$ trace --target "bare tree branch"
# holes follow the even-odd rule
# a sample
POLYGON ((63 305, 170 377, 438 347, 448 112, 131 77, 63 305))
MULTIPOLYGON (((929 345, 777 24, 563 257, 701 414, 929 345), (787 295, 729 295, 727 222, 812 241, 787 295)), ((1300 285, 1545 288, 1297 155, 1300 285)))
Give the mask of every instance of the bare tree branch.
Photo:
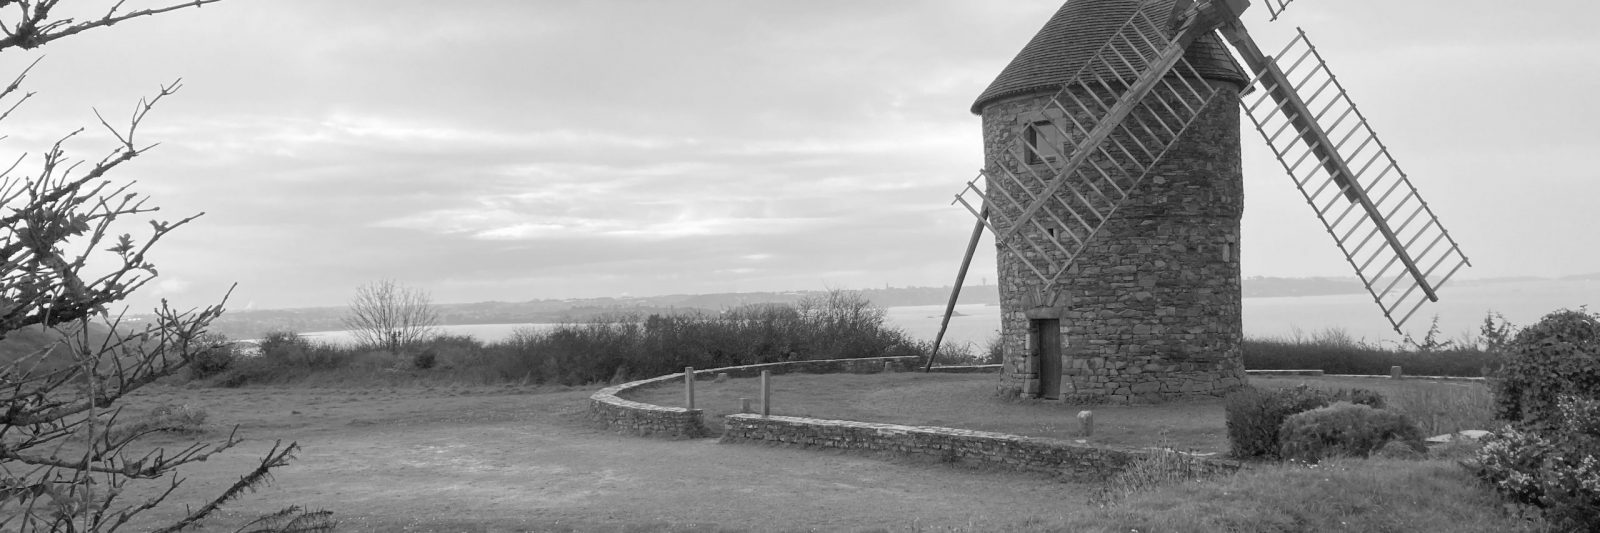
POLYGON ((222 0, 193 0, 161 7, 124 12, 119 12, 124 1, 119 1, 102 16, 80 22, 73 19, 52 19, 51 12, 62 0, 0 0, 0 10, 12 5, 18 6, 19 19, 13 22, 0 21, 0 50, 16 47, 27 49, 33 49, 56 40, 96 28, 108 27, 123 21, 219 2, 222 0))

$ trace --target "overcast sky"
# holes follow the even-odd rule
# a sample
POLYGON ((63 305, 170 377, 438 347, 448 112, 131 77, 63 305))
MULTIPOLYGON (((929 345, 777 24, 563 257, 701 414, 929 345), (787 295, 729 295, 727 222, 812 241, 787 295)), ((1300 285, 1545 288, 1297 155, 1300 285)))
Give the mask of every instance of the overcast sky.
MULTIPOLYGON (((387 277, 431 291, 436 302, 949 284, 973 220, 950 200, 982 165, 979 119, 966 111, 973 100, 1059 6, 1058 0, 782 1, 232 0, 84 34, 50 46, 26 87, 40 94, 5 124, 7 158, 94 121, 90 107, 121 116, 161 84, 182 77, 185 88, 157 110, 140 135, 163 145, 117 174, 153 197, 169 219, 202 211, 208 214, 161 243, 155 256, 162 275, 133 305, 167 297, 182 305, 204 305, 237 281, 232 309, 343 305, 361 283, 387 277)), ((1397 159, 1475 264, 1462 277, 1557 276, 1600 271, 1594 212, 1600 189, 1594 157, 1600 152, 1600 34, 1593 31, 1600 5, 1587 0, 1512 3, 1501 0, 1301 0, 1277 23, 1258 4, 1246 18, 1262 47, 1275 52, 1297 25, 1306 28, 1397 159)), ((1349 267, 1254 133, 1245 138, 1247 198, 1242 255, 1245 276, 1350 276, 1349 267)), ((993 246, 985 241, 971 281, 994 279, 993 246)), ((68 148, 89 159, 105 147, 93 133, 68 148)), ((37 54, 16 51, 0 58, 0 69, 13 73, 37 54)))

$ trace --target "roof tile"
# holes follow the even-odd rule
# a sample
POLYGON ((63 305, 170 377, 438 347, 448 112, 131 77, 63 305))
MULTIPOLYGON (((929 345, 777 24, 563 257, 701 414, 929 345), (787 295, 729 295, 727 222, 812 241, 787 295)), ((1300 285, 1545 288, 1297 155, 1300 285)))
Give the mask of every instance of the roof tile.
MULTIPOLYGON (((980 115, 984 106, 998 99, 1035 92, 1055 92, 1086 64, 1101 47, 1141 6, 1153 20, 1165 20, 1176 0, 1068 0, 976 100, 970 111, 980 115)), ((1209 33, 1192 44, 1185 56, 1203 78, 1246 84, 1249 79, 1214 33, 1209 33)), ((1128 73, 1104 72, 1109 76, 1128 77, 1128 73)))

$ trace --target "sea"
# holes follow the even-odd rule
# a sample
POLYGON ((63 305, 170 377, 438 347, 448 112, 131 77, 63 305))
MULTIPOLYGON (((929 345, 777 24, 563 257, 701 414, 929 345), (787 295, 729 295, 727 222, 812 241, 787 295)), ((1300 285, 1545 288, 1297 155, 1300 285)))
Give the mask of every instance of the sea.
MULTIPOLYGON (((1528 325, 1547 313, 1560 309, 1579 309, 1594 303, 1600 310, 1600 281, 1531 279, 1527 280, 1466 283, 1444 287, 1440 302, 1427 304, 1406 323, 1405 333, 1420 342, 1437 323, 1436 341, 1469 341, 1476 338, 1487 315, 1495 313, 1514 325, 1528 325)), ((1243 302, 1244 332, 1249 338, 1309 339, 1335 335, 1376 345, 1401 345, 1406 337, 1391 327, 1370 295, 1364 294, 1245 298, 1243 302)), ((1000 328, 1000 307, 992 304, 958 304, 945 337, 946 345, 971 344, 975 350, 982 349, 1000 328)), ((932 340, 938 332, 945 305, 886 307, 886 321, 917 339, 932 340)), ((553 328, 559 324, 477 324, 441 326, 445 332, 472 336, 486 343, 506 339, 519 330, 541 330, 553 328)), ((342 344, 355 342, 349 331, 322 331, 303 334, 313 340, 342 344)))

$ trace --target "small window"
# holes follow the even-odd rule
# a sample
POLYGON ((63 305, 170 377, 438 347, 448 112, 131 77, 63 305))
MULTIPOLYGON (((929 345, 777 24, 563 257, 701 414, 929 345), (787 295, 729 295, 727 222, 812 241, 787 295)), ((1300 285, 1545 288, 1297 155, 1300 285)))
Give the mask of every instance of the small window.
POLYGON ((1041 164, 1046 162, 1055 163, 1058 155, 1063 152, 1064 144, 1059 131, 1050 121, 1041 121, 1028 124, 1024 129, 1024 138, 1026 145, 1025 163, 1031 165, 1041 164))

